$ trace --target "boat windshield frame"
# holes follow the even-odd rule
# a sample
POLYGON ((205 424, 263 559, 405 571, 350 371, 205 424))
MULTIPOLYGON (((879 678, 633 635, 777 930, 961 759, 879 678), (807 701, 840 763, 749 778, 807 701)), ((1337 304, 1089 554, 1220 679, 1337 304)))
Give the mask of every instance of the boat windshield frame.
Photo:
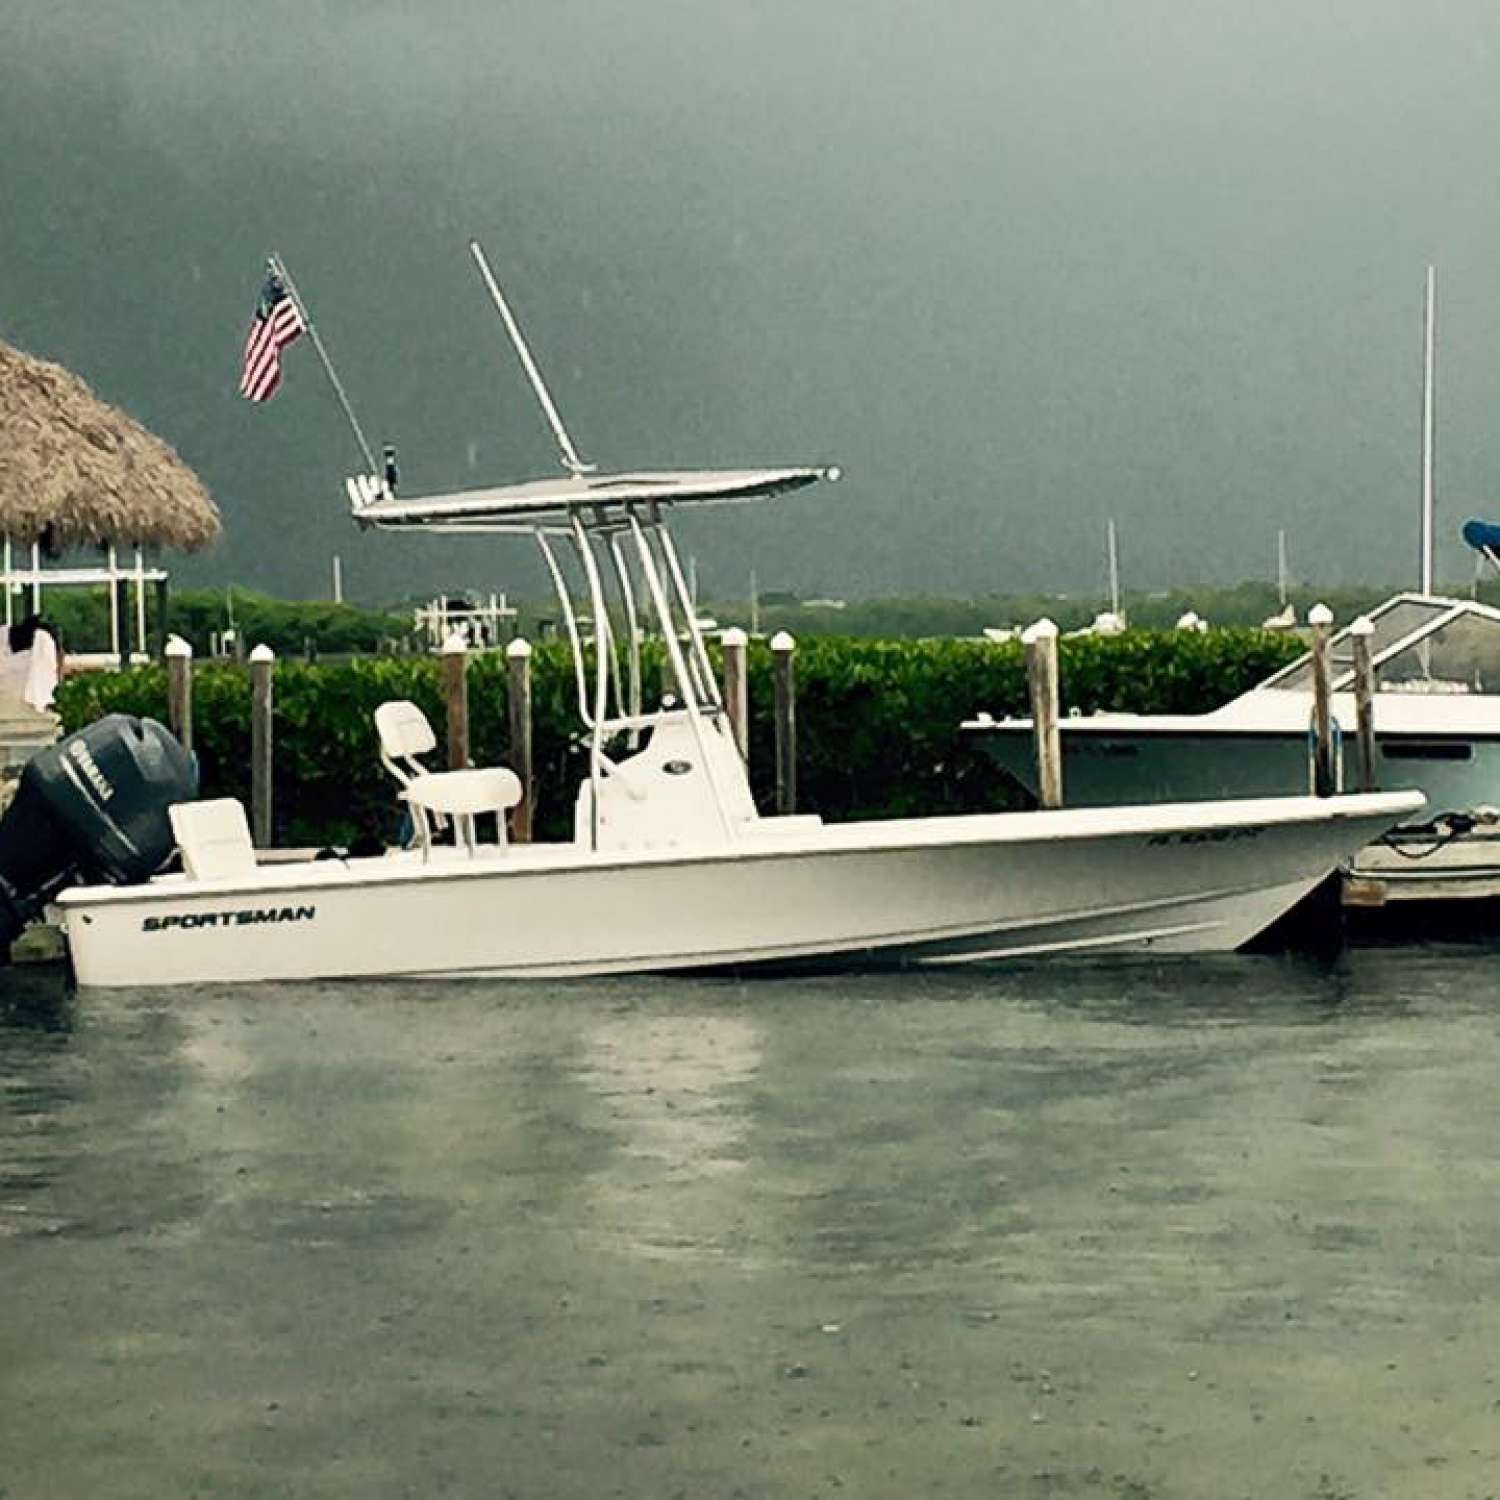
MULTIPOLYGON (((1382 667, 1416 648, 1431 648, 1437 637, 1460 619, 1476 618, 1500 631, 1500 611, 1481 602, 1419 593, 1402 593, 1385 601, 1367 616, 1376 628, 1371 660, 1378 683, 1382 667), (1381 622, 1398 609, 1427 609, 1429 617, 1380 643, 1381 622)), ((1351 649, 1352 624, 1336 632, 1329 641, 1331 691, 1350 691, 1355 683, 1351 649)), ((1311 651, 1304 653, 1257 686, 1254 691, 1309 690, 1311 686, 1311 651)))

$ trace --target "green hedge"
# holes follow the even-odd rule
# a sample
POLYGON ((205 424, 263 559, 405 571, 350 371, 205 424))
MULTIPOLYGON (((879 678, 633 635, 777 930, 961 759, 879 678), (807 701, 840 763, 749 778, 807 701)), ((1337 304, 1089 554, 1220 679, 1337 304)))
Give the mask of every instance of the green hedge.
MULTIPOLYGON (((980 709, 999 715, 1027 711, 1021 646, 959 640, 900 642, 824 637, 801 642, 796 656, 799 806, 834 820, 988 810, 1009 805, 1015 792, 957 725, 980 709)), ((372 713, 386 699, 410 698, 426 711, 441 739, 443 715, 435 658, 370 658, 339 664, 280 663, 275 680, 275 806, 278 842, 295 845, 348 841, 361 832, 390 837, 397 821, 391 783, 379 764, 372 713)), ((1262 678, 1301 650, 1294 638, 1256 630, 1218 630, 1201 634, 1146 632, 1060 643, 1064 711, 1197 712, 1219 705, 1262 678)), ((574 678, 565 647, 546 642, 533 657, 534 756, 539 788, 537 820, 544 837, 567 836, 574 790, 587 765, 579 744, 574 678)), ((248 797, 249 693, 247 668, 206 662, 194 670, 194 737, 204 794, 248 797)), ((165 672, 152 667, 71 678, 59 689, 58 708, 69 731, 113 710, 165 719, 165 672)), ((491 653, 471 660, 469 684, 472 753, 478 764, 506 761, 506 690, 504 658, 491 653)), ((760 806, 770 806, 773 737, 770 651, 759 641, 750 650, 752 777, 760 806)), ((660 680, 660 652, 647 651, 647 681, 660 680)))

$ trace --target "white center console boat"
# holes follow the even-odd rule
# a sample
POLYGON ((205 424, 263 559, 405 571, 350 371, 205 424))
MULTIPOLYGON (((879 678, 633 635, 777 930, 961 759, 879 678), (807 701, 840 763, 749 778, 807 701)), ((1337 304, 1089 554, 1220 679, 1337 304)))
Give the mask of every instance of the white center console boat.
MULTIPOLYGON (((380 530, 527 534, 537 542, 556 589, 572 651, 578 715, 587 737, 588 773, 577 791, 572 839, 555 845, 508 841, 504 813, 517 788, 506 775, 453 787, 466 835, 449 847, 419 838, 415 846, 369 857, 258 865, 237 806, 174 818, 184 869, 131 884, 75 884, 55 897, 79 984, 121 986, 397 975, 580 975, 805 961, 953 963, 1014 956, 1147 948, 1165 952, 1233 949, 1258 934, 1364 843, 1417 811, 1420 794, 1259 799, 825 824, 816 816, 766 817, 757 811, 667 522, 672 508, 741 502, 803 489, 837 474, 815 466, 703 472, 597 473, 578 459, 476 248, 476 254, 562 447, 564 476, 509 487, 408 498, 374 475, 349 482, 357 522, 380 530), (658 706, 645 703, 639 642, 651 629, 667 650, 672 690, 658 706), (485 839, 485 810, 495 813, 496 838, 485 839)), ((439 780, 404 796, 419 817, 444 813, 446 793, 439 780)))

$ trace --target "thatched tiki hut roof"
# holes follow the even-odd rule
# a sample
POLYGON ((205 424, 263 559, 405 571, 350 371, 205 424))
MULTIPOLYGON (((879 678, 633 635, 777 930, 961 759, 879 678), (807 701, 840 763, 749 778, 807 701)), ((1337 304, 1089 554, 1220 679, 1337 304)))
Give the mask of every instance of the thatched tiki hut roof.
POLYGON ((60 366, 25 354, 0 341, 0 535, 18 543, 44 542, 50 551, 79 546, 140 545, 196 551, 217 539, 221 529, 218 511, 203 485, 172 448, 121 411, 96 397, 82 380, 60 366))

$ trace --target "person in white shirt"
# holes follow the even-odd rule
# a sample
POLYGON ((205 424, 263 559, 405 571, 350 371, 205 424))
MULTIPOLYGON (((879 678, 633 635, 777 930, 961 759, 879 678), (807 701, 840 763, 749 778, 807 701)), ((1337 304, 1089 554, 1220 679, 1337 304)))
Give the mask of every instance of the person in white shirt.
POLYGON ((0 630, 0 694, 19 698, 34 709, 45 710, 51 706, 62 669, 61 653, 51 626, 33 612, 7 630, 0 630))

